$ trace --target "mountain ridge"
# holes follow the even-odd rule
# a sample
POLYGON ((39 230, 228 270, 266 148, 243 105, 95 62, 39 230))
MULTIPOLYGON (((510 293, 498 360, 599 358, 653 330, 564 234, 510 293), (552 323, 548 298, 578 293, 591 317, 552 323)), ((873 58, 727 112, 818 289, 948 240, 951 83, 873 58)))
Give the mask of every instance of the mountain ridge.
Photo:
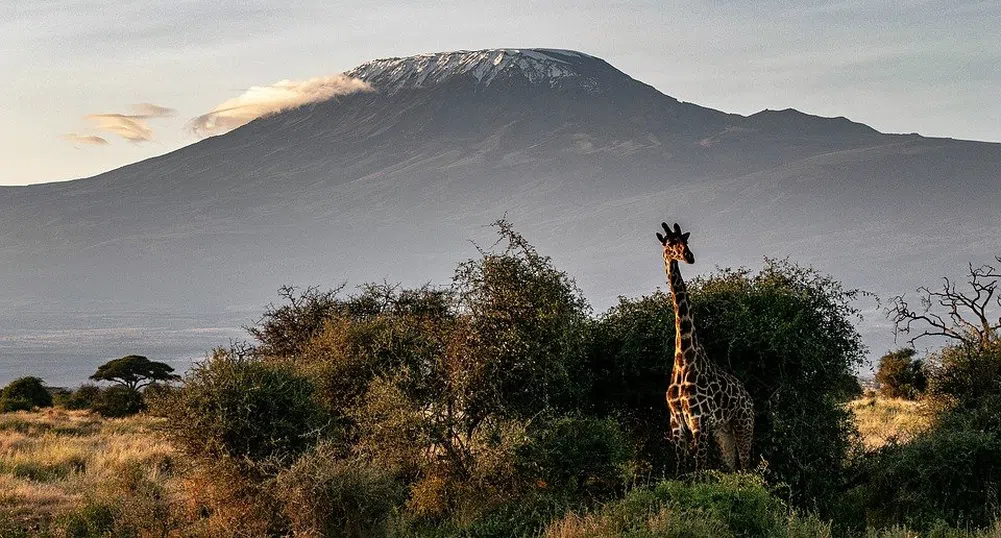
MULTIPOLYGON (((609 78, 595 78, 615 91, 592 92, 590 83, 560 85, 503 73, 521 66, 512 60, 484 86, 466 71, 456 71, 430 85, 416 82, 413 69, 386 81, 415 81, 414 87, 347 95, 260 118, 230 132, 89 178, 0 190, 0 304, 56 311, 135 311, 231 315, 233 309, 270 302, 278 286, 390 280, 410 285, 447 281, 456 262, 476 254, 467 241, 491 244, 485 225, 506 214, 529 240, 576 278, 599 312, 620 296, 648 292, 664 282, 654 231, 662 219, 678 220, 691 230, 699 264, 692 273, 718 266, 757 266, 762 256, 785 257, 820 268, 846 283, 884 295, 904 292, 1001 249, 994 230, 1001 228, 1001 144, 883 134, 860 123, 785 110, 742 116, 676 100, 595 58, 580 56, 609 78), (957 245, 956 234, 970 241, 957 245)), ((873 347, 888 345, 886 328, 872 322, 863 328, 873 347)), ((11 352, 0 339, 0 371, 11 352)), ((381 73, 370 73, 377 91, 381 73)))

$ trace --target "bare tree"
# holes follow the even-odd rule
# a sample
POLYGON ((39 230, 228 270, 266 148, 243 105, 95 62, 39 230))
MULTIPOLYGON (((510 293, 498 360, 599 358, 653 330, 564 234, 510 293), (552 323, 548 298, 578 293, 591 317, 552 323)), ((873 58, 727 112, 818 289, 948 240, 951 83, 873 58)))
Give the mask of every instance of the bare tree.
POLYGON ((976 268, 971 262, 968 266, 968 278, 965 289, 961 289, 947 277, 943 277, 942 288, 935 290, 925 287, 918 288, 920 307, 913 310, 902 295, 893 297, 887 310, 887 316, 894 321, 896 333, 910 336, 908 342, 912 345, 919 339, 927 337, 944 337, 972 347, 983 348, 998 340, 1001 329, 1001 317, 993 318, 1001 309, 1001 294, 998 289, 1001 278, 1001 256, 995 256, 997 266, 985 264, 976 268))

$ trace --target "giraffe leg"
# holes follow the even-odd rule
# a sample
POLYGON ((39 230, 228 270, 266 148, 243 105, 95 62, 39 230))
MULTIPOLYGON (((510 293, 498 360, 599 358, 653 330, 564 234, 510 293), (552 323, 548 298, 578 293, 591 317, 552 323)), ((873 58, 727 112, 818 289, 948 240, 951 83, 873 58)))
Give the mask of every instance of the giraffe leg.
POLYGON ((696 472, 702 471, 707 461, 708 453, 708 445, 705 432, 702 429, 702 424, 701 417, 695 416, 690 416, 688 420, 689 428, 692 435, 692 448, 695 454, 694 461, 696 472))
POLYGON ((754 425, 754 418, 752 413, 748 416, 734 425, 734 434, 739 461, 741 470, 745 470, 750 469, 751 463, 751 453, 754 425))
POLYGON ((687 458, 688 452, 688 445, 686 437, 686 433, 684 423, 679 413, 672 412, 670 420, 671 426, 671 441, 674 448, 675 456, 675 476, 680 475, 682 462, 687 458))
POLYGON ((737 447, 736 438, 731 424, 723 424, 713 430, 717 445, 719 446, 724 462, 731 471, 737 470, 737 447))

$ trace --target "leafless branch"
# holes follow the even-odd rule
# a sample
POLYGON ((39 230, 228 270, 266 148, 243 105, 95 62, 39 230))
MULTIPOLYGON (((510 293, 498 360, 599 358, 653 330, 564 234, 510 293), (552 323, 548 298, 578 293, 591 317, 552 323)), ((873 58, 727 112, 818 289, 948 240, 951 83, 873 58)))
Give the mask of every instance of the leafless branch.
POLYGON ((1001 310, 1001 296, 998 292, 998 287, 1001 282, 1001 256, 996 256, 997 266, 985 264, 976 268, 972 263, 968 264, 968 278, 964 289, 960 289, 948 278, 944 276, 941 288, 933 290, 923 286, 916 290, 921 304, 919 309, 913 309, 902 295, 891 298, 886 311, 888 316, 895 324, 896 333, 910 336, 907 342, 912 345, 919 339, 931 337, 943 337, 970 346, 983 347, 998 339, 1001 331, 1001 317, 993 319, 1001 310))

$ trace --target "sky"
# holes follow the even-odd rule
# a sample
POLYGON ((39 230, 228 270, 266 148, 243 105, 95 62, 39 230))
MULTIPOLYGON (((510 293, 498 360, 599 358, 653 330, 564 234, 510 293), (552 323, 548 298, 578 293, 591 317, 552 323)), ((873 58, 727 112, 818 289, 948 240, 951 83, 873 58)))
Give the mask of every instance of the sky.
POLYGON ((820 116, 844 116, 883 131, 1001 142, 1001 1, 750 1, 672 2, 662 1, 532 2, 371 1, 361 2, 320 1, 190 0, 110 2, 106 0, 2 0, 0 12, 0 185, 20 185, 87 177, 191 144, 207 133, 193 131, 191 122, 250 91, 271 90, 282 80, 321 83, 370 59, 461 49, 549 47, 579 50, 602 58, 629 75, 679 99, 746 115, 765 109, 793 108, 820 116))

